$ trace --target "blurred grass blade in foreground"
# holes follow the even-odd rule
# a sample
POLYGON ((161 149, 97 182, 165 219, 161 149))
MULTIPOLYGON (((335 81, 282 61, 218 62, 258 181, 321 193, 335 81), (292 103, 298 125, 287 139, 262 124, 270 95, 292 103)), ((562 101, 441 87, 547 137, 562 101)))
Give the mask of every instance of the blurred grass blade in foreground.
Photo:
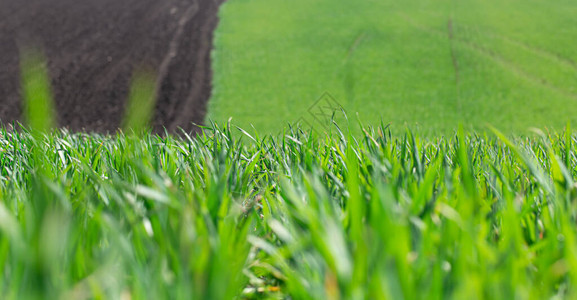
POLYGON ((138 134, 142 133, 150 128, 150 123, 155 102, 155 97, 154 99, 156 85, 155 82, 155 73, 151 70, 147 68, 140 68, 135 71, 131 85, 129 98, 127 103, 125 117, 124 117, 122 129, 127 132, 131 131, 138 134))
POLYGON ((21 81, 24 105, 25 119, 27 124, 32 130, 36 130, 42 132, 47 132, 54 128, 55 124, 54 115, 54 107, 51 90, 50 79, 45 57, 39 49, 31 48, 21 51, 21 81))

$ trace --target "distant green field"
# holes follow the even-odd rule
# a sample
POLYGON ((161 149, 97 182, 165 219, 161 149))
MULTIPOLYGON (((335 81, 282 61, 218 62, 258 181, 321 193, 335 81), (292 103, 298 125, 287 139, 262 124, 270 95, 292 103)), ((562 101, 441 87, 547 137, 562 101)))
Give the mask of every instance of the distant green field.
POLYGON ((444 134, 453 131, 461 121, 467 128, 481 130, 489 123, 507 133, 522 133, 531 127, 559 128, 569 121, 577 124, 577 5, 574 0, 546 1, 525 0, 521 1, 471 0, 458 1, 320 0, 230 0, 221 9, 221 21, 216 38, 214 95, 209 106, 209 118, 220 122, 232 117, 233 122, 245 128, 256 127, 259 132, 276 132, 288 124, 303 120, 307 123, 315 123, 308 109, 327 92, 356 120, 356 112, 365 123, 383 122, 392 124, 393 131, 405 130, 405 123, 421 134, 444 134))

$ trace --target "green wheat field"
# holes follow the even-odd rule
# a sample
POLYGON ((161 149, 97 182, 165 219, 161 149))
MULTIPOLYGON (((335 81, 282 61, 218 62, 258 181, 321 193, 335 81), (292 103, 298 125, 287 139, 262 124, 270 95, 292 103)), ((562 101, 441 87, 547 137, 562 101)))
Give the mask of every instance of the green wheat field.
POLYGON ((0 265, 2 272, 0 291, 3 299, 244 299, 533 299, 577 297, 577 175, 576 137, 568 134, 535 133, 535 137, 510 139, 497 132, 490 137, 458 133, 448 138, 429 140, 407 133, 403 138, 393 137, 385 126, 365 127, 363 138, 341 135, 337 129, 333 137, 319 138, 293 128, 280 136, 255 137, 243 132, 241 138, 234 138, 235 126, 212 126, 196 139, 121 134, 110 137, 56 132, 35 137, 30 133, 0 132, 0 265))
POLYGON ((577 124, 577 11, 575 0, 544 1, 540 0, 437 0, 354 0, 234 0, 224 4, 221 13, 221 23, 217 32, 214 58, 215 72, 215 92, 210 104, 209 118, 223 123, 230 117, 241 127, 251 129, 253 125, 260 133, 277 133, 288 124, 295 124, 302 116, 309 116, 308 109, 326 92, 332 95, 350 116, 358 115, 368 123, 390 122, 394 133, 403 133, 405 126, 410 126, 417 133, 428 136, 451 135, 461 122, 467 130, 485 131, 488 123, 506 133, 527 133, 530 127, 561 129, 569 121, 577 124))
POLYGON ((232 0, 223 6, 214 55, 216 83, 210 113, 215 121, 208 121, 199 135, 159 136, 150 134, 147 125, 151 115, 154 76, 135 74, 122 131, 114 135, 74 133, 56 129, 45 64, 41 55, 32 51, 23 56, 21 72, 26 124, 0 129, 0 299, 577 299, 577 135, 570 129, 576 115, 577 53, 569 36, 575 33, 577 6, 568 1, 377 1, 232 0), (328 105, 332 109, 320 123, 315 112, 328 105))

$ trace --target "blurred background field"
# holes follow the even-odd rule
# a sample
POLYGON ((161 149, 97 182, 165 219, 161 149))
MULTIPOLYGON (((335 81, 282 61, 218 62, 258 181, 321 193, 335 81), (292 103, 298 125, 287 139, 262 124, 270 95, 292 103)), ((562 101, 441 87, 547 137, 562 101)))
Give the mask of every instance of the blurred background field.
POLYGON ((437 135, 452 133, 461 122, 469 129, 484 130, 488 123, 507 133, 524 133, 531 127, 559 129, 569 121, 573 123, 577 120, 577 49, 574 45, 577 34, 577 6, 571 1, 490 1, 468 0, 463 1, 315 0, 234 0, 223 4, 213 57, 215 73, 214 92, 209 105, 209 119, 221 122, 233 116, 233 122, 244 128, 255 127, 259 133, 276 133, 288 124, 310 116, 308 109, 327 92, 342 106, 349 116, 359 113, 360 119, 367 123, 383 122, 392 124, 393 132, 404 132, 405 124, 420 134, 437 135))

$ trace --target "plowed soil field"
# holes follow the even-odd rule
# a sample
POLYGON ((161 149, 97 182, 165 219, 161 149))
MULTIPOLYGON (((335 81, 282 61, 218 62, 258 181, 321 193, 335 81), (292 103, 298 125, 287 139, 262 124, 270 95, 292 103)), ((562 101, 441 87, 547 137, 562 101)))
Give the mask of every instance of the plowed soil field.
POLYGON ((217 11, 222 0, 10 0, 0 0, 0 119, 4 124, 22 120, 22 105, 19 70, 20 54, 27 47, 39 48, 46 56, 59 125, 74 131, 114 132, 120 125, 134 70, 143 67, 156 70, 158 87, 153 123, 154 129, 158 132, 165 128, 174 133, 180 126, 189 132, 194 130, 194 123, 201 124, 206 113, 206 103, 210 97, 212 72, 210 62, 213 32, 217 24, 217 11))

